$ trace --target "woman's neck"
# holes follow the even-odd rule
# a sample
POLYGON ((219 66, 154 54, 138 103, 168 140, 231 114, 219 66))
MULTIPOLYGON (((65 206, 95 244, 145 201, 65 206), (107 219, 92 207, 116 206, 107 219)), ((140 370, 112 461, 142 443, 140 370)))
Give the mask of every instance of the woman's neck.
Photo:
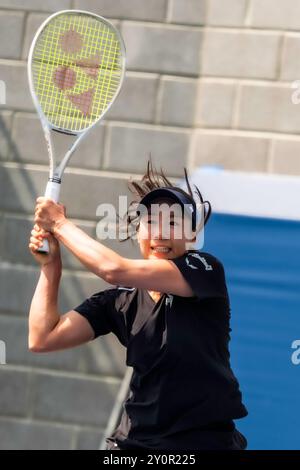
POLYGON ((155 302, 156 302, 160 299, 163 294, 161 292, 151 291, 148 290, 149 295, 150 295, 155 302))

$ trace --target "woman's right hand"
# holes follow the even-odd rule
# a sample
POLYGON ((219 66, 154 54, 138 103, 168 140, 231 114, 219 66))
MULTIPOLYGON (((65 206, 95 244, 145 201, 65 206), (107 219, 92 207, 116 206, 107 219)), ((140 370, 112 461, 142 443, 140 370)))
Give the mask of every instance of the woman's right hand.
POLYGON ((42 266, 48 264, 52 264, 61 263, 61 257, 59 243, 53 235, 49 232, 44 232, 36 223, 31 231, 31 235, 28 247, 31 253, 38 263, 42 266), (49 244, 49 253, 47 254, 37 251, 39 247, 41 247, 44 239, 47 239, 49 244))

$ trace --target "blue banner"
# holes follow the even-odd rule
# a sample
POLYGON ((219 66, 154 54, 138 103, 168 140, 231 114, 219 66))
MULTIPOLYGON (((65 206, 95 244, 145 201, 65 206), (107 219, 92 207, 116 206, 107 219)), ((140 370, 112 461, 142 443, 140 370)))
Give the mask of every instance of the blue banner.
POLYGON ((300 423, 300 362, 300 311, 300 222, 285 220, 216 214, 213 214, 206 228, 204 251, 210 252, 221 260, 224 266, 231 303, 231 359, 232 367, 240 383, 245 405, 248 409, 249 416, 236 422, 237 427, 248 439, 248 449, 300 449, 299 427, 300 423))

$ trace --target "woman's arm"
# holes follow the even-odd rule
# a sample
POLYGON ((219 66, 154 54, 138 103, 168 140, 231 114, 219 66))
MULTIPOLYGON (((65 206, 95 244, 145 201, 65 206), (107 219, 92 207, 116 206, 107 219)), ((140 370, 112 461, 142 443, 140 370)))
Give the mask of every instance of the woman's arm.
POLYGON ((110 249, 99 243, 90 237, 73 223, 67 219, 64 206, 55 202, 48 198, 38 197, 34 220, 37 225, 47 232, 51 232, 57 240, 63 243, 69 251, 71 251, 88 270, 99 276, 103 279, 108 282, 107 275, 117 269, 121 262, 122 257, 110 249))
POLYGON ((78 313, 72 310, 61 316, 60 316, 57 305, 58 290, 61 274, 61 268, 47 264, 41 268, 41 273, 31 304, 29 316, 29 334, 28 343, 29 349, 33 352, 46 352, 60 350, 77 346, 93 339, 94 333, 88 321, 78 313))
POLYGON ((61 276, 62 267, 58 242, 51 234, 47 233, 47 238, 50 244, 50 255, 46 256, 38 253, 37 249, 42 243, 41 232, 36 225, 31 232, 29 247, 32 254, 41 265, 41 270, 39 279, 32 299, 29 316, 29 335, 28 342, 30 350, 36 352, 44 352, 57 350, 75 346, 93 339, 94 333, 88 321, 74 310, 60 316, 58 309, 58 292, 61 276))
POLYGON ((122 262, 122 257, 114 251, 106 247, 92 238, 70 221, 65 219, 55 225, 53 231, 55 238, 62 243, 68 250, 72 252, 87 269, 111 284, 111 273, 117 271, 122 262))
POLYGON ((58 311, 57 304, 58 291, 61 274, 61 266, 57 265, 53 267, 51 264, 42 265, 39 279, 31 303, 29 315, 29 350, 38 349, 45 341, 50 332, 53 330, 60 320, 60 316, 58 311))
POLYGON ((172 261, 166 260, 134 260, 124 258, 90 237, 65 217, 64 207, 56 203, 50 199, 41 197, 37 199, 38 205, 36 211, 35 222, 45 230, 52 232, 57 240, 64 244, 68 250, 74 254, 84 266, 107 282, 114 285, 128 285, 155 291, 169 293, 177 295, 189 297, 194 295, 190 287, 178 269, 172 261))
POLYGON ((170 260, 148 260, 138 259, 134 260, 125 258, 90 237, 72 223, 66 219, 54 227, 54 236, 61 242, 90 270, 110 284, 117 285, 126 285, 160 292, 171 293, 177 295, 189 297, 194 295, 192 290, 181 274, 177 267, 170 260))

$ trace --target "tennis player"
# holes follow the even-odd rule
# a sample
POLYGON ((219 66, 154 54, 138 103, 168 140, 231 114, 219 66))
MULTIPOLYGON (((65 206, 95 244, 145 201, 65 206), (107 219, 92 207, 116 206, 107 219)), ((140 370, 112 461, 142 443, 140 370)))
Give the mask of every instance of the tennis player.
MULTIPOLYGON (((129 394, 124 406, 122 418, 115 432, 106 439, 108 449, 185 450, 241 450, 247 447, 246 438, 238 431, 233 420, 247 416, 237 380, 231 368, 228 346, 230 338, 230 307, 223 266, 219 260, 211 254, 191 248, 191 239, 180 229, 181 237, 175 236, 180 221, 182 226, 190 224, 192 241, 196 241, 197 203, 185 170, 187 192, 173 185, 162 172, 158 173, 150 163, 142 180, 130 182, 130 188, 139 198, 137 217, 127 215, 127 223, 139 222, 135 225, 142 259, 127 259, 86 235, 67 218, 64 206, 46 198, 38 198, 35 213, 35 225, 31 233, 29 249, 41 266, 41 273, 31 304, 29 319, 29 349, 35 352, 46 352, 71 348, 112 332, 127 349, 127 365, 133 368, 129 394), (68 312, 60 316, 57 301, 62 266, 59 243, 63 243, 89 270, 109 283, 116 286, 96 293, 68 312), (36 251, 46 237, 50 244, 50 254, 44 255, 36 251), (170 209, 175 205, 183 209, 180 216, 170 209), (38 227, 46 230, 45 235, 38 227)), ((210 204, 202 199, 200 191, 196 188, 198 201, 204 209, 202 229, 210 215, 210 204)))

